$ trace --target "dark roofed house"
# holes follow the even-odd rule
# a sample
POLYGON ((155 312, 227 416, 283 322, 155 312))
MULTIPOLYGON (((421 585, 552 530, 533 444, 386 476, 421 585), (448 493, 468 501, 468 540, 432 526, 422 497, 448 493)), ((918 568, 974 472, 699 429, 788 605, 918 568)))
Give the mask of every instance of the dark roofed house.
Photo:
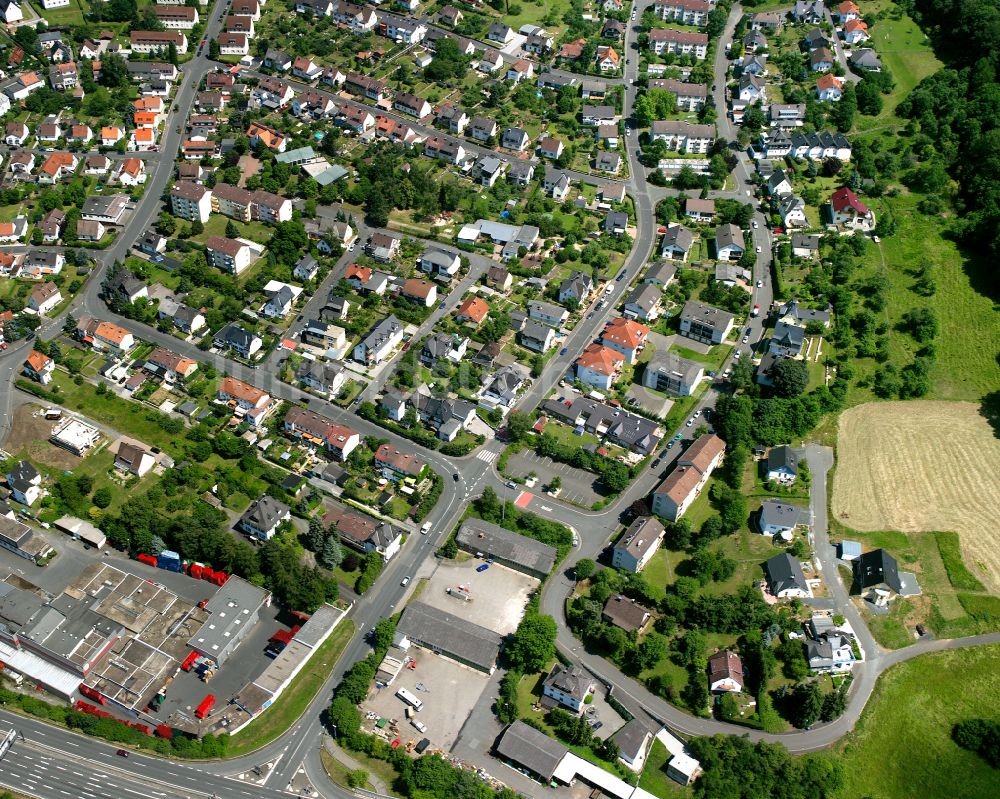
POLYGON ((799 472, 799 455, 797 451, 786 445, 782 445, 772 448, 768 454, 766 464, 766 478, 786 484, 792 484, 796 479, 799 472))
POLYGON ((589 673, 578 667, 567 668, 557 663, 543 683, 543 690, 542 703, 552 706, 563 706, 577 713, 581 712, 586 703, 586 699, 594 691, 594 682, 589 673), (545 699, 550 699, 555 701, 546 704, 545 699))
POLYGON ((861 593, 870 588, 874 589, 872 593, 878 597, 875 604, 885 604, 891 596, 891 592, 898 594, 903 592, 903 584, 900 578, 895 558, 884 549, 877 549, 863 554, 852 563, 853 575, 853 592, 861 593))
POLYGON ((806 581, 800 562, 786 552, 775 556, 766 561, 764 566, 769 592, 777 598, 796 597, 802 598, 811 596, 811 591, 806 581))
POLYGON ((608 599, 602 611, 602 619, 628 632, 634 632, 641 633, 651 620, 652 615, 649 610, 636 602, 621 595, 615 595, 608 599))
POLYGON ((243 515, 240 519, 238 524, 239 528, 251 536, 266 541, 271 539, 282 522, 290 518, 290 510, 288 506, 276 500, 268 495, 264 495, 254 502, 243 515))
POLYGON ((653 741, 653 733, 640 718, 632 718, 612 736, 612 740, 619 748, 619 759, 635 772, 641 773, 653 741))

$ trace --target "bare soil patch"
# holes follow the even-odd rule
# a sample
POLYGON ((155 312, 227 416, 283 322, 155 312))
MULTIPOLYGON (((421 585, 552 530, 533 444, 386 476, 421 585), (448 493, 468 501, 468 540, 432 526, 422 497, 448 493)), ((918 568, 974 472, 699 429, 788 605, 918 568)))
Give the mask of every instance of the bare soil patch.
POLYGON ((47 440, 58 422, 45 420, 41 407, 29 404, 24 404, 17 407, 14 412, 14 418, 10 433, 3 448, 12 455, 26 455, 29 460, 53 469, 68 470, 76 468, 83 459, 66 450, 51 443, 47 440))
POLYGON ((955 531, 959 534, 965 563, 993 593, 1000 593, 1000 443, 976 404, 951 402, 890 402, 859 405, 841 414, 838 438, 838 463, 834 480, 832 512, 846 526, 862 531, 898 530, 905 532, 955 531))

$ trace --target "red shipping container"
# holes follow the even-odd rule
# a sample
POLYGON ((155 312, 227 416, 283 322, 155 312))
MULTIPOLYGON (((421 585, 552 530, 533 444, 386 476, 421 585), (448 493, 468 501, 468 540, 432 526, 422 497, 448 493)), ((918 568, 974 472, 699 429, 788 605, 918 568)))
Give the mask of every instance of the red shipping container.
POLYGON ((156 735, 161 738, 167 739, 171 739, 173 737, 173 733, 172 728, 166 725, 161 725, 156 726, 156 735))
POLYGON ((146 554, 139 554, 136 559, 141 562, 150 566, 157 567, 157 560, 154 556, 146 554))
POLYGON ((221 572, 217 571, 214 576, 214 583, 218 586, 222 586, 228 581, 229 577, 225 572, 221 572))
POLYGON ((292 639, 292 634, 289 630, 279 629, 273 634, 269 640, 278 642, 286 645, 290 643, 292 639))
POLYGON ((102 705, 107 705, 107 700, 101 693, 91 686, 81 685, 79 689, 81 694, 97 702, 102 705))
POLYGON ((196 579, 200 579, 202 575, 203 567, 201 564, 195 563, 191 565, 189 574, 192 578, 196 579))
POLYGON ((204 719, 215 705, 215 696, 209 693, 201 702, 194 712, 194 715, 199 719, 204 719))
POLYGON ((200 655, 197 652, 192 650, 182 663, 181 665, 181 669, 186 672, 189 672, 194 663, 200 655))
POLYGON ((206 567, 202 570, 201 579, 207 581, 214 582, 215 578, 215 573, 210 567, 206 567))

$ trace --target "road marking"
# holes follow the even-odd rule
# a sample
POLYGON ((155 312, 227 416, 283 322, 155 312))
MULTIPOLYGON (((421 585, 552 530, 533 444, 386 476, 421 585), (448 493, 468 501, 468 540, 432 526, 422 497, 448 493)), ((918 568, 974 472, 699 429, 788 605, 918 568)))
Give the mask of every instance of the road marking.
POLYGON ((497 453, 487 450, 482 450, 476 454, 476 458, 485 462, 486 463, 493 463, 497 459, 498 455, 497 453))

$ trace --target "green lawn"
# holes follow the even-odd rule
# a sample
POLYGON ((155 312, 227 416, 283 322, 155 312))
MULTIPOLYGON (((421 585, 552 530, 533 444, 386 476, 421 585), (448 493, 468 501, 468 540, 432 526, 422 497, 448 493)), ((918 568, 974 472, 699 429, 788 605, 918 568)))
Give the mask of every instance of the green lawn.
POLYGON ((277 701, 264 714, 238 733, 230 738, 227 750, 227 757, 238 757, 261 747, 278 737, 299 719, 331 673, 342 652, 354 634, 354 624, 349 620, 343 620, 314 654, 277 701))
POLYGON ((59 386, 60 404, 77 411, 94 421, 136 438, 151 446, 157 446, 175 455, 182 451, 183 432, 173 436, 165 432, 157 420, 165 415, 134 402, 122 399, 112 394, 98 395, 93 384, 85 382, 78 386, 65 372, 55 370, 49 389, 59 386))
MULTIPOLYGON (((941 68, 942 64, 935 56, 925 35, 909 16, 896 20, 884 18, 871 27, 872 40, 869 45, 875 48, 885 66, 891 71, 896 84, 891 96, 885 97, 882 112, 874 117, 859 115, 856 119, 858 129, 862 132, 897 128, 903 124, 895 114, 895 108, 921 80, 941 68)), ((865 6, 865 14, 874 13, 895 6, 886 0, 877 0, 865 6)))
MULTIPOLYGON (((68 6, 47 11, 43 9, 40 2, 33 5, 39 15, 47 21, 50 27, 62 27, 79 26, 84 24, 84 13, 81 0, 71 0, 68 6)), ((108 27, 106 23, 101 23, 103 27, 108 27)))
POLYGON ((707 354, 703 354, 697 351, 676 345, 671 348, 680 357, 696 361, 705 365, 707 370, 718 371, 726 358, 730 354, 731 346, 722 344, 713 346, 707 354))
POLYGON ((959 748, 950 738, 951 725, 968 718, 982 717, 1000 721, 1000 673, 995 666, 1000 658, 1000 644, 922 656, 891 669, 882 676, 856 728, 832 753, 844 765, 845 785, 834 797, 844 799, 869 796, 881 799, 909 799, 913 797, 950 797, 954 799, 985 799, 997 796, 1000 774, 977 755, 959 748))
MULTIPOLYGON (((352 769, 344 765, 324 748, 320 750, 320 756, 324 769, 329 777, 337 784, 344 788, 349 788, 348 776, 352 773, 352 769)), ((374 787, 370 782, 365 784, 364 788, 373 791, 374 787)))
MULTIPOLYGON (((931 372, 931 390, 925 399, 977 401, 1000 386, 1000 363, 995 356, 1000 349, 1000 318, 991 299, 985 293, 992 284, 992 265, 983 258, 961 251, 955 243, 945 238, 945 220, 919 214, 916 197, 902 195, 895 198, 885 198, 874 203, 876 214, 891 211, 898 223, 897 234, 878 245, 870 245, 864 259, 865 270, 858 276, 863 279, 881 269, 883 261, 891 284, 887 314, 890 325, 894 328, 906 311, 914 307, 929 307, 936 312, 941 331, 936 340, 936 360, 931 372), (937 266, 937 292, 931 297, 920 296, 911 289, 915 281, 914 271, 925 257, 937 266)), ((906 333, 893 329, 890 334, 891 361, 900 367, 912 361, 919 345, 906 333)), ((854 386, 850 396, 850 404, 873 400, 871 393, 854 386)), ((858 361, 866 373, 875 367, 872 361, 858 361)))

